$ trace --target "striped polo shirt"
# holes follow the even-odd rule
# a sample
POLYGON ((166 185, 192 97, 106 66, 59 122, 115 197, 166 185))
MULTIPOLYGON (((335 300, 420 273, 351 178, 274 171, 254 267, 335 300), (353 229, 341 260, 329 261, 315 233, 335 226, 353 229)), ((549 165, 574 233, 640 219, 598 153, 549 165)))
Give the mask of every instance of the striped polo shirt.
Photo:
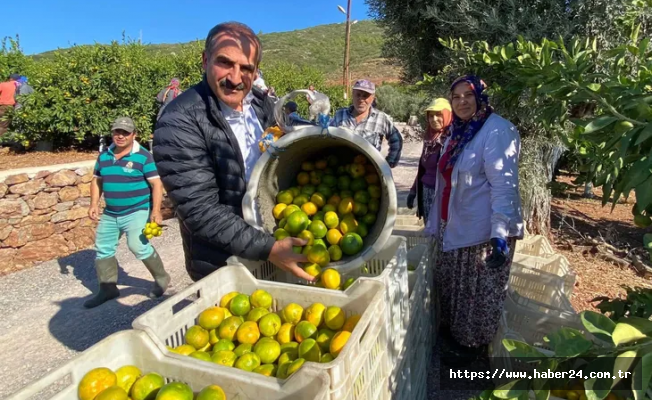
POLYGON ((150 186, 147 180, 152 179, 159 179, 159 177, 152 154, 134 141, 131 152, 120 159, 116 159, 114 152, 114 145, 109 146, 108 150, 99 155, 94 170, 94 176, 100 178, 106 204, 105 213, 114 216, 124 216, 139 210, 148 210, 150 206, 151 192, 150 186))

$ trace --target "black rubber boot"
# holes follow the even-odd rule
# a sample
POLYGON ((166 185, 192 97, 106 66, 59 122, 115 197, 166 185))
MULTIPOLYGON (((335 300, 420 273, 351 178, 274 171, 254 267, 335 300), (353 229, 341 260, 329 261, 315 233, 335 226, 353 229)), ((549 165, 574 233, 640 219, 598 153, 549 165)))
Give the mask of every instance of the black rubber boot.
POLYGON ((84 308, 94 308, 108 301, 118 297, 120 293, 117 287, 117 278, 118 274, 117 261, 113 256, 109 258, 96 260, 95 265, 99 283, 99 291, 95 296, 84 303, 84 308))
POLYGON ((154 279, 153 287, 149 294, 150 298, 157 298, 162 296, 165 292, 169 284, 171 278, 164 269, 164 265, 155 249, 154 253, 150 256, 142 261, 152 275, 154 279))

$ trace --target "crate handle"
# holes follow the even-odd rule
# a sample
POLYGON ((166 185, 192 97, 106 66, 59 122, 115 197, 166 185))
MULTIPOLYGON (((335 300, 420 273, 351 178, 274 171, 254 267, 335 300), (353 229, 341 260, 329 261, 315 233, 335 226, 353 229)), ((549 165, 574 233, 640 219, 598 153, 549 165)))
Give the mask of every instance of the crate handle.
MULTIPOLYGON (((31 398, 38 393, 46 389, 61 380, 72 375, 69 365, 66 365, 49 374, 48 374, 36 382, 20 390, 6 399, 9 400, 26 400, 31 398)), ((60 393, 64 390, 72 385, 72 383, 62 388, 56 393, 60 393)), ((70 379, 71 383, 72 379, 70 379)))
POLYGON ((200 288, 195 292, 189 294, 183 298, 180 299, 171 306, 172 316, 173 316, 180 312, 186 308, 197 302, 203 297, 202 293, 204 288, 200 288))

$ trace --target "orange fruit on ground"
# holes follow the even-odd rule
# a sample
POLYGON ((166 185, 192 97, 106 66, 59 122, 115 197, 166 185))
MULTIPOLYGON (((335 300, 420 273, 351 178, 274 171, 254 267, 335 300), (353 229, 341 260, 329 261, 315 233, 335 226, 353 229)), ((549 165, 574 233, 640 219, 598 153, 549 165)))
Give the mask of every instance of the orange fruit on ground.
POLYGON ((351 336, 351 332, 346 331, 342 331, 335 334, 335 335, 331 340, 329 351, 331 355, 336 358, 340 353, 344 347, 351 336))
POLYGON ((336 332, 326 328, 323 328, 318 331, 316 340, 320 347, 323 353, 328 353, 330 348, 330 343, 336 332))
POLYGON ((156 392, 165 385, 165 381, 163 377, 156 373, 148 373, 142 377, 137 380, 132 387, 130 395, 133 400, 148 400, 156 396, 156 392))
POLYGON ((340 243, 340 246, 344 254, 351 256, 358 253, 362 250, 363 244, 363 240, 358 234, 351 232, 344 234, 340 243))
POLYGON ((138 367, 131 365, 126 365, 116 370, 115 373, 117 380, 117 385, 123 389, 124 389, 127 394, 130 390, 135 381, 142 376, 142 371, 138 367))
POLYGON ((300 369, 302 367, 306 360, 302 358, 298 358, 289 365, 287 369, 287 377, 289 377, 294 373, 300 369))
POLYGON ((247 321, 242 324, 239 327, 236 334, 237 341, 242 344, 255 344, 260 337, 260 332, 257 323, 252 321, 247 321))
POLYGON ((324 325, 328 328, 332 330, 337 331, 341 330, 344 324, 346 319, 344 311, 339 307, 335 306, 331 306, 326 309, 324 317, 324 325))
POLYGON ((293 204, 286 207, 283 212, 283 218, 285 218, 287 224, 287 218, 293 213, 301 210, 300 207, 294 204, 293 204))
POLYGON ((341 329, 344 331, 352 332, 355 327, 359 321, 361 317, 360 315, 353 315, 348 318, 341 329))
POLYGON ((258 289, 251 294, 250 301, 252 306, 257 308, 261 308, 268 309, 272 306, 273 300, 272 296, 264 290, 258 289))
POLYGON ((294 325, 290 323, 283 323, 277 334, 276 339, 281 345, 292 342, 294 339, 294 325))
POLYGON ((314 238, 315 240, 313 233, 308 230, 304 230, 298 234, 296 238, 302 239, 307 241, 306 245, 310 246, 314 245, 314 238))
POLYGON ((80 400, 93 400, 98 394, 104 390, 117 384, 117 377, 114 372, 107 368, 95 368, 85 374, 78 387, 78 395, 80 400))
POLYGON ((220 307, 228 309, 230 305, 231 300, 240 293, 238 292, 230 292, 222 297, 220 301, 220 307))
POLYGON ((255 368, 252 372, 260 374, 269 377, 275 377, 277 372, 278 367, 274 364, 261 364, 259 367, 255 368))
POLYGON ((310 181, 310 177, 309 173, 305 172, 300 172, 297 176, 297 181, 300 186, 307 185, 310 181))
POLYGON ((338 207, 341 201, 341 197, 337 195, 334 195, 330 197, 327 202, 327 205, 331 205, 335 207, 338 207))
POLYGON ((325 311, 326 310, 326 306, 320 303, 314 303, 305 309, 304 316, 305 320, 311 323, 315 326, 318 327, 322 325, 325 311))
POLYGON ((108 388, 102 391, 99 395, 94 398, 94 400, 128 400, 128 395, 126 391, 122 388, 116 385, 108 388))
POLYGON ((251 372, 253 370, 261 365, 261 361, 259 356, 255 353, 251 352, 252 353, 247 353, 237 359, 234 366, 239 369, 251 372))
POLYGON ((218 336, 222 339, 226 339, 232 342, 236 336, 236 333, 239 327, 243 322, 241 318, 237 316, 233 316, 224 320, 220 325, 218 329, 218 336))
POLYGON ((344 235, 356 232, 356 231, 358 227, 358 223, 355 219, 353 215, 350 214, 345 216, 344 217, 341 221, 338 228, 342 233, 344 235))
POLYGON ((298 235, 301 231, 306 230, 310 223, 310 220, 307 214, 303 211, 297 211, 288 216, 285 228, 291 235, 298 235))
POLYGON ((322 270, 320 266, 315 263, 311 263, 303 267, 304 271, 310 275, 314 277, 316 277, 320 275, 322 270))
POLYGON ((341 216, 345 215, 350 214, 353 212, 354 202, 352 198, 351 197, 347 197, 342 199, 338 206, 338 211, 341 216))
POLYGON ((293 194, 289 191, 282 191, 277 194, 276 199, 277 203, 287 205, 292 204, 294 198, 293 194))
POLYGON ((325 237, 327 233, 328 229, 323 221, 317 221, 313 220, 310 224, 308 228, 309 231, 313 234, 314 238, 319 239, 321 239, 325 237))
POLYGON ((307 161, 301 164, 301 169, 304 171, 312 171, 315 169, 315 165, 311 162, 307 161))
POLYGON ((292 204, 300 207, 304 205, 305 203, 309 202, 309 195, 301 194, 299 196, 295 197, 292 204))
POLYGON ((258 323, 259 329, 261 334, 266 337, 272 337, 278 334, 279 330, 281 329, 282 323, 281 318, 278 314, 274 313, 269 313, 261 318, 258 323))
POLYGON ((207 330, 212 330, 217 328, 226 317, 226 309, 221 307, 210 307, 201 313, 198 318, 198 325, 207 330))
POLYGON ((245 343, 238 345, 233 351, 236 356, 236 357, 240 357, 245 354, 253 351, 253 344, 248 343, 245 343))
POLYGON ((295 333, 295 337, 297 342, 301 343, 305 340, 311 338, 316 338, 317 334, 317 326, 316 326, 310 322, 306 321, 301 321, 296 325, 294 333, 295 333))
POLYGON ((227 400, 226 395, 224 391, 220 386, 216 385, 210 385, 201 390, 198 394, 195 400, 227 400))
POLYGON ((197 349, 201 349, 209 343, 209 332, 205 329, 198 325, 194 325, 188 329, 185 335, 185 342, 190 345, 197 349))
POLYGON ((312 216, 316 214, 318 210, 318 207, 313 203, 309 201, 301 205, 301 210, 305 212, 308 216, 312 216))
POLYGON ((232 314, 236 316, 244 316, 248 314, 251 310, 251 306, 249 296, 243 294, 239 294, 231 300, 229 308, 232 314))
POLYGON ((289 206, 283 203, 281 203, 276 205, 275 206, 273 209, 273 214, 275 219, 280 220, 283 218, 283 211, 289 206))
POLYGON ((291 234, 284 229, 280 228, 275 231, 273 236, 274 236, 277 241, 279 241, 291 236, 291 234))
POLYGON ((342 252, 341 248, 337 245, 332 245, 328 247, 328 251, 331 259, 331 261, 338 261, 342 259, 342 252))
POLYGON ((171 382, 161 387, 156 396, 156 400, 194 400, 194 394, 191 388, 187 385, 181 382, 171 382))
POLYGON ((298 352, 299 356, 307 361, 315 362, 319 362, 321 357, 321 350, 319 344, 314 339, 310 338, 300 343, 298 352))
POLYGON ((341 277, 338 271, 332 268, 323 271, 321 275, 321 281, 325 288, 330 289, 338 289, 341 284, 341 277))
POLYGON ((262 340, 257 343, 254 347, 253 351, 260 357, 261 363, 266 364, 272 364, 278 359, 281 354, 281 345, 273 339, 268 339, 266 340, 262 340))
POLYGON ((310 248, 307 254, 308 262, 315 263, 321 266, 322 268, 327 266, 330 261, 330 254, 325 246, 320 244, 316 244, 310 248))
POLYGON ((343 235, 342 234, 338 229, 330 229, 327 233, 326 238, 329 244, 334 245, 338 245, 343 235))
POLYGON ((211 358, 212 362, 224 366, 233 367, 237 359, 237 357, 233 351, 227 351, 226 350, 222 351, 214 352, 211 358))
POLYGON ((213 352, 224 351, 232 351, 235 349, 235 345, 231 340, 225 339, 220 339, 213 347, 213 352))
POLYGON ((283 308, 282 313, 283 320, 288 323, 295 325, 299 323, 302 319, 303 313, 303 307, 295 303, 290 303, 283 308))

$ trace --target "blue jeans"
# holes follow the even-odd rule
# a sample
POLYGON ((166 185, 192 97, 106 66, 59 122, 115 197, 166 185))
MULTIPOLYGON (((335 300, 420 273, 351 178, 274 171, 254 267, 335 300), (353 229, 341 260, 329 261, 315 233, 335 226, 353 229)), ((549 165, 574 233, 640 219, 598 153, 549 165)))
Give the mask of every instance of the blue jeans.
POLYGON ((116 250, 122 233, 127 235, 127 243, 130 250, 139 260, 145 259, 152 255, 154 251, 153 247, 143 234, 142 231, 149 220, 149 210, 140 210, 127 215, 118 217, 102 214, 96 233, 95 248, 96 246, 96 259, 103 259, 115 256, 116 250))

